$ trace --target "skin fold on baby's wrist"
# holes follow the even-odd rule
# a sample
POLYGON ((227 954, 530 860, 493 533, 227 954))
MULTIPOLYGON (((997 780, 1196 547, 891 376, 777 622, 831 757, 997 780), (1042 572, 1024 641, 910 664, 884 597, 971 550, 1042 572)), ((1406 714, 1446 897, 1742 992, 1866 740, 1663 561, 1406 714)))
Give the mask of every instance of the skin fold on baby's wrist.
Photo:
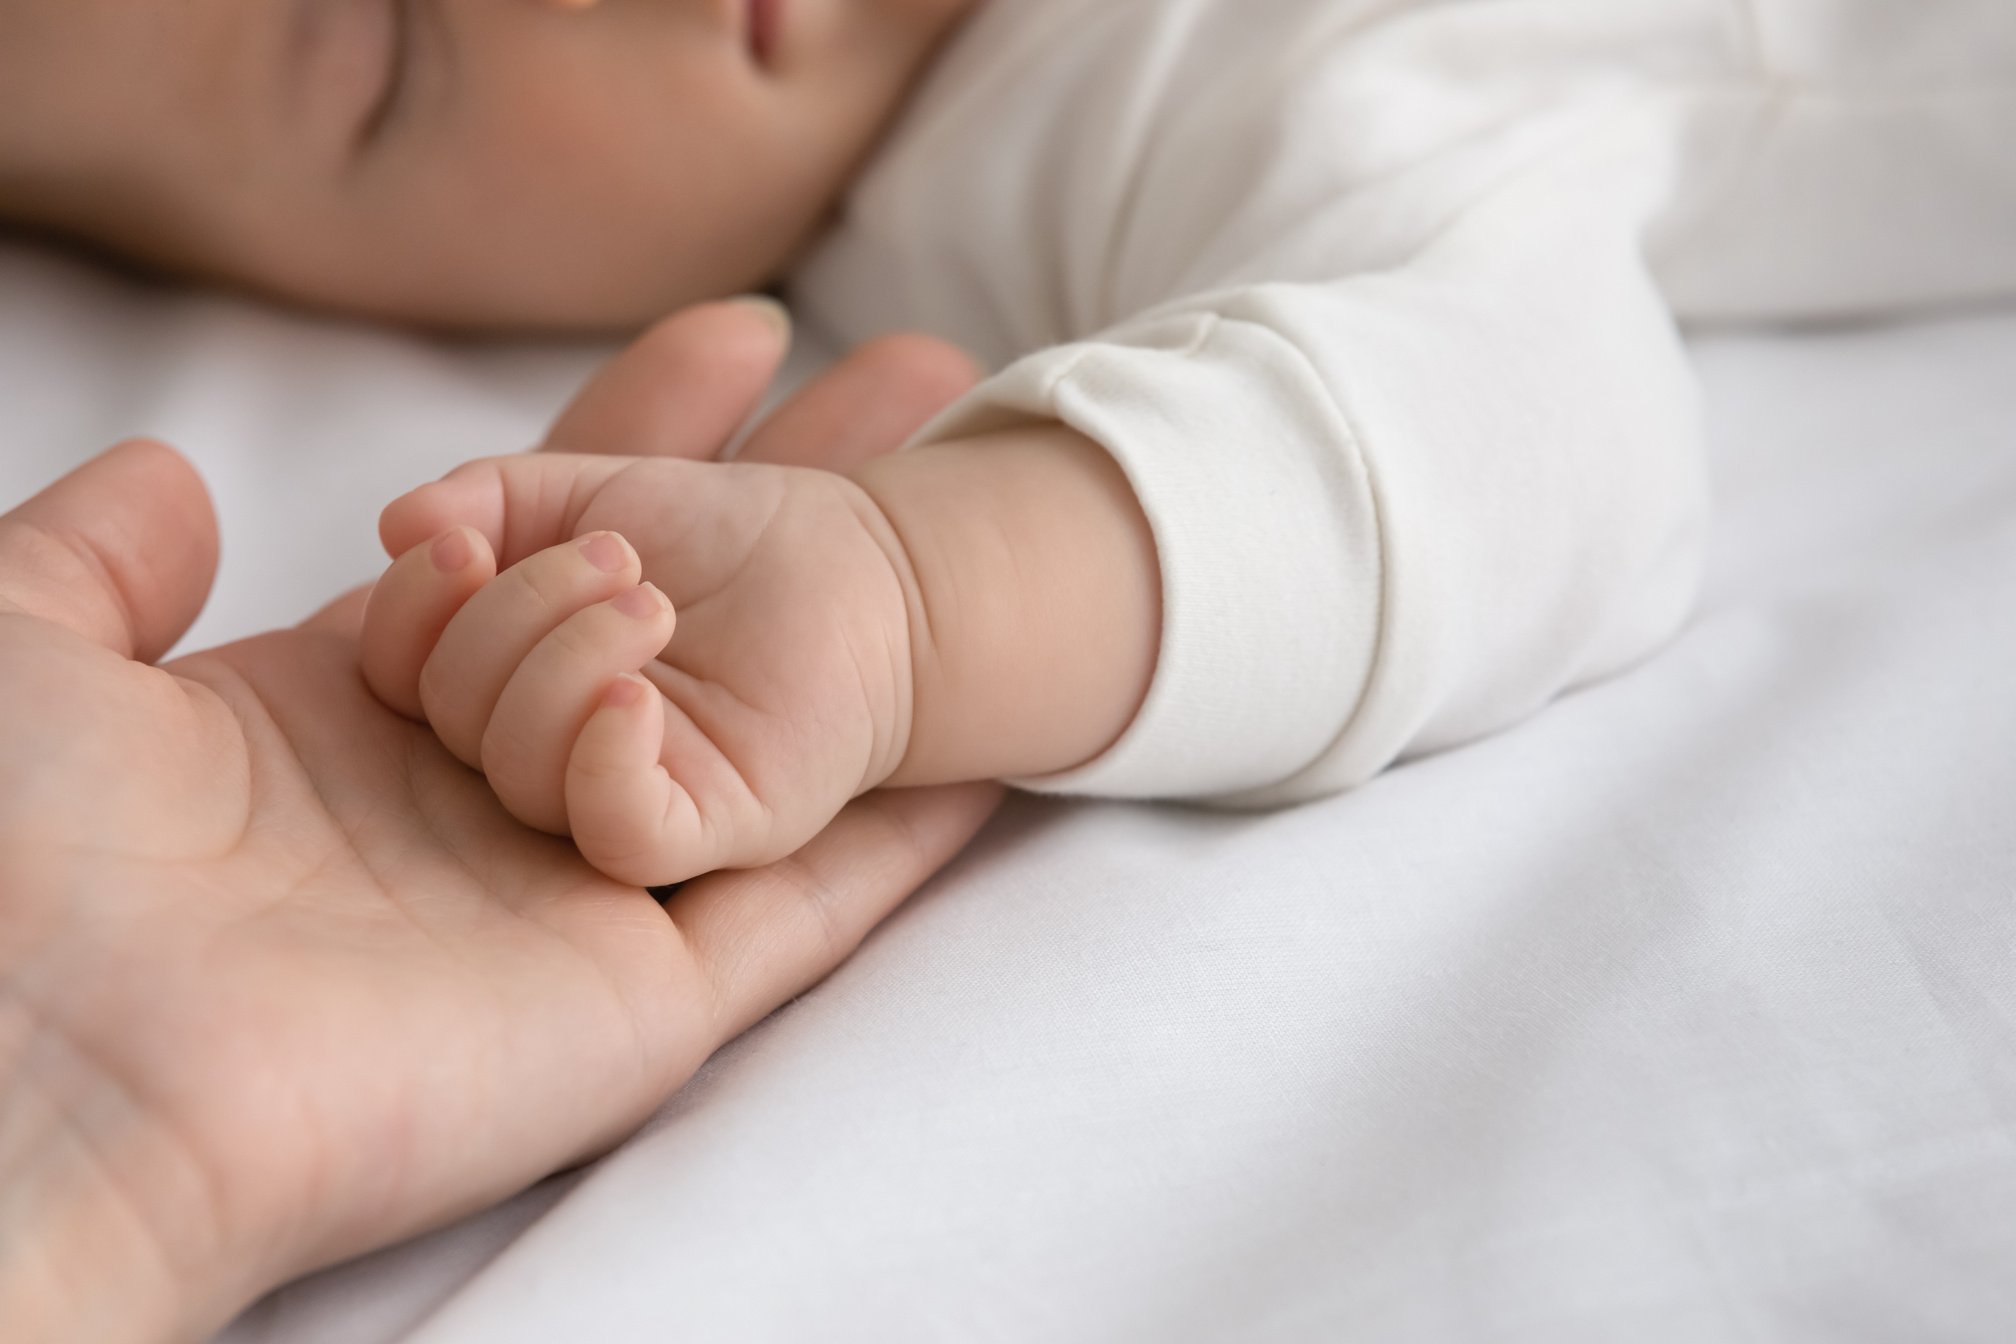
POLYGON ((1045 775, 1081 765, 1109 747, 1133 720, 1153 676, 1160 633, 1160 580, 1152 534, 1124 474, 1102 447, 1067 427, 1051 423, 921 447, 878 459, 853 473, 900 537, 910 621, 914 686, 909 741, 888 783, 899 786, 1045 775))

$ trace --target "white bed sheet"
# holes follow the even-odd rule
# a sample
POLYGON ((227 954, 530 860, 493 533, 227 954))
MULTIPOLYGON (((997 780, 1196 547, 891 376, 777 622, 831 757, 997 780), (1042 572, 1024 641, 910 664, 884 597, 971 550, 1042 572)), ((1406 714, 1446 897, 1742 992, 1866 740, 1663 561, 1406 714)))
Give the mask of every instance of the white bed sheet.
MULTIPOLYGON (((1720 498, 1712 577, 1698 616, 1673 649, 1494 740, 1410 765, 1345 798, 1264 817, 1023 800, 829 982, 729 1048, 620 1153, 458 1226, 285 1288, 226 1332, 228 1344, 497 1344, 504 1341, 1980 1340, 2016 1339, 2016 316, 2016 312, 1982 312, 1887 328, 1703 340, 1720 498)), ((290 619, 375 567, 375 506, 464 457, 524 446, 596 358, 581 348, 459 350, 139 287, 18 246, 0 251, 0 496, 12 500, 123 433, 167 435, 204 467, 224 514, 226 569, 199 643, 290 619)))

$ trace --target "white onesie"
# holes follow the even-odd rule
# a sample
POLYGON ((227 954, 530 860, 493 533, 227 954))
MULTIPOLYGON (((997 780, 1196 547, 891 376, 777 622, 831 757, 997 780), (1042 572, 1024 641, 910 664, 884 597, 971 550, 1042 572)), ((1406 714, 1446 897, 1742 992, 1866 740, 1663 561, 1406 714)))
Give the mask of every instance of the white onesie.
POLYGON ((1085 768, 1034 785, 1074 793, 1277 804, 1356 785, 1397 759, 1503 728, 1566 689, 1641 659, 1684 620, 1702 561, 1706 527, 1702 424, 1675 321, 1832 318, 2016 293, 2016 2, 2002 0, 988 0, 966 24, 851 197, 841 224, 799 271, 791 294, 818 324, 847 341, 918 327, 962 343, 1000 371, 923 434, 927 441, 1030 420, 1061 419, 1108 448, 1132 480, 1158 543, 1166 609, 1159 663, 1146 704, 1122 740, 1085 768))

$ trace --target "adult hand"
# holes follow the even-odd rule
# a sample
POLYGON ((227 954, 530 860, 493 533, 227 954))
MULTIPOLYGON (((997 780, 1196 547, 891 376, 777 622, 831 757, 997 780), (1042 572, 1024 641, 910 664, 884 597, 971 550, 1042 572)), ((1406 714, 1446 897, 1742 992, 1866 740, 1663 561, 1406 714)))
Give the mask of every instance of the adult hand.
MULTIPOLYGON (((108 1341, 199 1338, 270 1285, 475 1210, 622 1139, 721 1044, 823 975, 978 828, 997 798, 991 787, 869 795, 787 862, 690 882, 666 905, 597 875, 563 842, 520 828, 426 730, 379 706, 356 674, 355 602, 339 603, 307 625, 153 666, 201 606, 215 564, 215 530, 201 485, 184 461, 160 445, 117 447, 0 520, 0 1338, 108 1341)), ((933 354, 928 375, 907 384, 886 349, 799 398, 751 447, 807 461, 821 436, 842 459, 901 436, 942 400, 952 362, 933 354)), ((556 439, 654 432, 661 447, 705 449, 693 412, 613 397, 606 381, 584 396, 556 439)), ((759 380, 748 366, 706 396, 711 434, 739 421, 759 380)), ((635 377, 649 342, 609 377, 635 377)))

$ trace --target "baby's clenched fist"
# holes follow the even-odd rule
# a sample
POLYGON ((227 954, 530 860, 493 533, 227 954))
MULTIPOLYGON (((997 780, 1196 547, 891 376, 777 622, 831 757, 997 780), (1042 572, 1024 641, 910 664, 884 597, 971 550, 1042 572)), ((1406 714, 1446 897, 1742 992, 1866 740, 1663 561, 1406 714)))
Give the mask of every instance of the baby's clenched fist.
POLYGON ((362 638, 363 672, 373 691, 393 708, 428 722, 451 752, 484 774, 504 806, 526 824, 573 838, 587 860, 615 879, 649 886, 672 883, 718 868, 756 865, 786 856, 818 832, 848 800, 887 780, 905 758, 914 698, 910 626, 915 584, 899 537, 871 496, 844 476, 804 468, 548 454, 479 460, 392 503, 380 527, 394 562, 373 593, 362 638))

